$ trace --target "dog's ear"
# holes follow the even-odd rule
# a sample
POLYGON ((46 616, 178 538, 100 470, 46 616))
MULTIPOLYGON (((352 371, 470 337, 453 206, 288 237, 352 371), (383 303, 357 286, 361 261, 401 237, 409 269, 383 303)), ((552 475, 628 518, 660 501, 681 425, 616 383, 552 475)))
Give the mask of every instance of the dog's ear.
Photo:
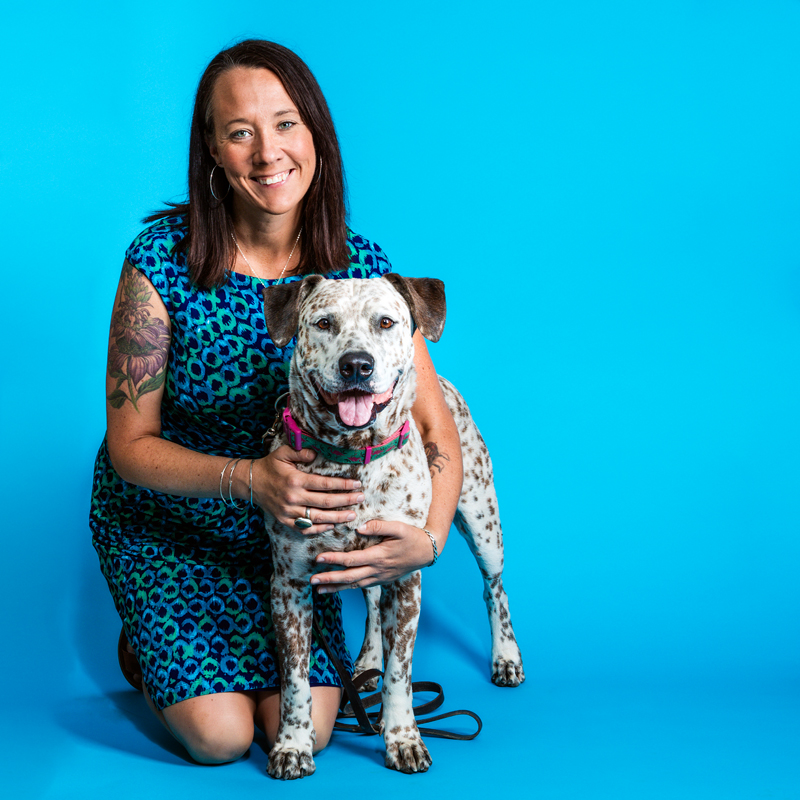
POLYGON ((319 275, 309 275, 302 280, 263 288, 264 308, 265 321, 269 335, 275 345, 282 348, 290 341, 297 331, 300 307, 303 301, 311 291, 323 278, 319 275))
POLYGON ((381 277, 391 283, 394 288, 399 292, 408 305, 414 322, 424 337, 433 342, 438 342, 443 332, 446 315, 446 306, 444 284, 441 280, 430 278, 413 278, 405 277, 392 273, 388 273, 381 277))

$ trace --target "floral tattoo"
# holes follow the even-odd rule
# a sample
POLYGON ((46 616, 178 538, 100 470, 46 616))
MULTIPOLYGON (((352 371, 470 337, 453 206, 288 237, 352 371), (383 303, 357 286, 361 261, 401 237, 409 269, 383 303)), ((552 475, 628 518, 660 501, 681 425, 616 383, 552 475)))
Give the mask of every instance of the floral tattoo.
POLYGON ((450 458, 444 453, 439 451, 437 444, 434 442, 427 442, 424 446, 427 462, 432 476, 434 473, 434 467, 440 474, 446 465, 444 462, 449 462, 450 458), (438 463, 441 459, 442 463, 438 463))
POLYGON ((156 317, 151 317, 149 309, 152 292, 138 271, 126 263, 123 267, 119 299, 111 323, 111 343, 109 349, 108 370, 109 376, 117 380, 116 389, 107 397, 112 408, 121 408, 127 400, 139 411, 137 401, 143 395, 157 389, 163 384, 166 372, 165 368, 170 339, 169 330, 162 320, 156 317))

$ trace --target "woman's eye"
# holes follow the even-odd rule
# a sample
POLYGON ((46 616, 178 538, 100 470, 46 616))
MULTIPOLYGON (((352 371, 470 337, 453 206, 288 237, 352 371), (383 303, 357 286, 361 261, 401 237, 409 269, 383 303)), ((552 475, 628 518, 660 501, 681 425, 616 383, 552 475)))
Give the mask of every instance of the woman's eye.
POLYGON ((293 127, 295 123, 290 121, 282 121, 277 126, 279 130, 288 130, 292 127, 293 127))
POLYGON ((327 318, 321 318, 315 325, 321 330, 328 330, 330 327, 330 320, 327 318))
POLYGON ((245 130, 234 131, 231 135, 231 139, 244 139, 249 135, 249 131, 245 130))
POLYGON ((380 321, 380 326, 382 329, 386 329, 390 328, 394 325, 394 321, 390 318, 386 317, 382 317, 380 321))

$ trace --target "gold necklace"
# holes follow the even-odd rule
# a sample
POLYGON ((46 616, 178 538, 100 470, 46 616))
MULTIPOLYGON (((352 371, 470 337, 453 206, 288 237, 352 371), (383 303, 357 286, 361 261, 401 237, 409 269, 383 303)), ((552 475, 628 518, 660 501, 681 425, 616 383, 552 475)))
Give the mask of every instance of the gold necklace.
MULTIPOLYGON (((232 229, 231 235, 235 245, 239 253, 242 257, 253 275, 265 288, 269 288, 267 284, 260 276, 256 274, 252 266, 240 247, 232 229)), ((301 227, 299 231, 293 247, 288 258, 275 284, 280 283, 287 268, 292 258, 302 233, 303 228, 301 227)))

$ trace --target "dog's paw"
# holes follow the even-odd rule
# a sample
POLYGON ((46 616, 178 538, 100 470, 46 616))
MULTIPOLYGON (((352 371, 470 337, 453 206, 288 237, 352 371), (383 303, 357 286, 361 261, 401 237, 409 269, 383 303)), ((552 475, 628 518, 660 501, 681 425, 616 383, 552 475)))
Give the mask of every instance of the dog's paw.
POLYGON ((495 685, 503 687, 515 687, 520 685, 525 679, 525 675, 521 659, 517 660, 505 658, 498 658, 493 662, 492 669, 492 681, 495 685))
POLYGON ((408 774, 427 771, 432 764, 432 760, 428 751, 421 738, 417 736, 416 738, 399 738, 386 743, 386 752, 385 763, 387 767, 408 774))
POLYGON ((273 778, 284 780, 292 780, 308 776, 315 772, 315 764, 311 753, 286 747, 275 745, 269 753, 267 772, 273 778))

